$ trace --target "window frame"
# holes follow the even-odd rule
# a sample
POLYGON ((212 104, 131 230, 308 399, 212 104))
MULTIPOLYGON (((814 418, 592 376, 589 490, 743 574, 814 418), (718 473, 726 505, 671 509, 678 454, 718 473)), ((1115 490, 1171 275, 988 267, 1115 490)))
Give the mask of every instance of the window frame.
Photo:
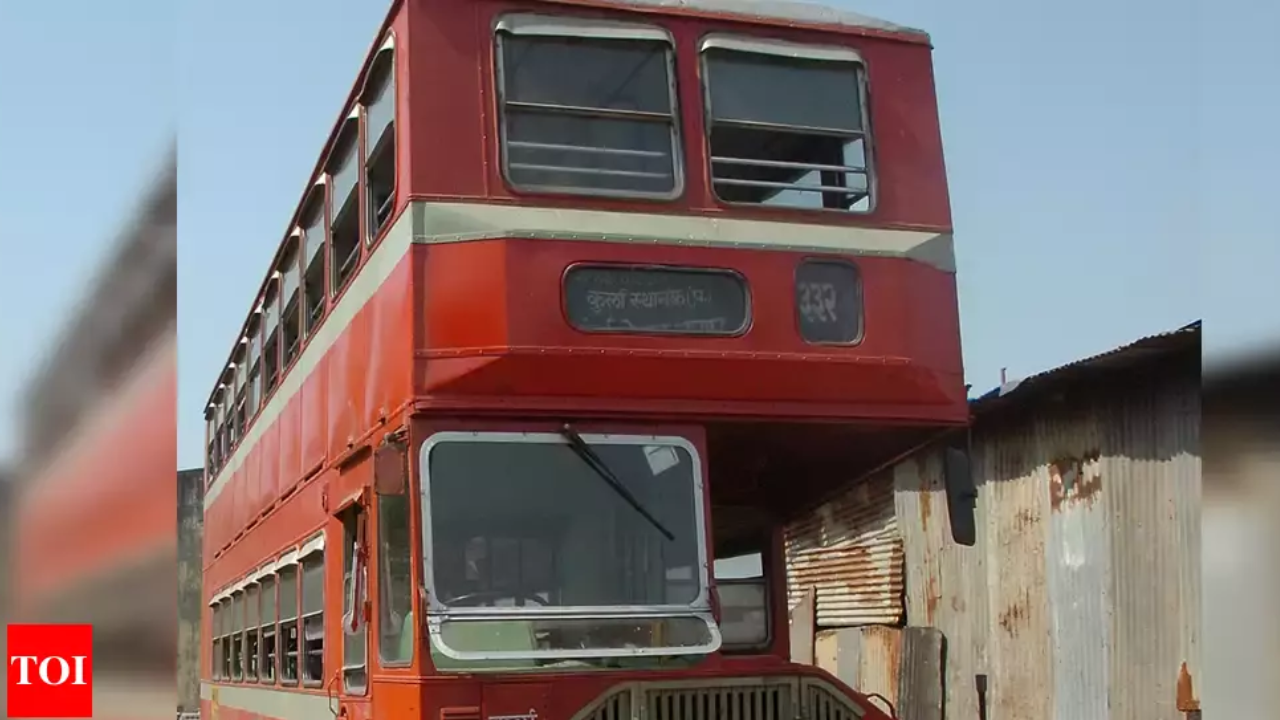
POLYGON ((258 577, 260 605, 259 611, 258 674, 260 684, 274 685, 278 677, 279 637, 279 599, 277 578, 273 565, 268 565, 261 570, 258 577), (262 606, 266 606, 268 595, 274 608, 270 621, 263 617, 262 606), (268 659, 266 647, 267 636, 276 641, 275 648, 268 659))
POLYGON ((767 654, 773 646, 775 639, 775 610, 772 602, 774 589, 770 583, 773 576, 770 560, 770 548, 767 538, 762 538, 761 543, 756 549, 723 557, 716 557, 712 564, 716 587, 722 637, 721 652, 726 655, 737 656, 767 654), (752 644, 743 644, 731 643, 724 639, 724 613, 720 590, 721 586, 758 586, 763 587, 765 620, 765 636, 763 640, 752 644), (719 578, 714 570, 715 563, 749 557, 759 556, 760 572, 758 576, 748 576, 719 578))
POLYGON ((395 32, 388 32, 382 44, 374 54, 366 81, 360 97, 361 123, 364 129, 361 133, 361 151, 358 157, 362 171, 363 185, 362 194, 365 206, 364 245, 371 249, 392 225, 399 192, 399 154, 401 145, 399 137, 399 83, 395 32), (373 206, 372 189, 368 179, 370 169, 386 152, 391 152, 392 180, 390 190, 388 215, 381 225, 376 224, 378 207, 373 206), (390 92, 391 120, 387 129, 375 139, 369 135, 368 121, 369 95, 375 88, 379 93, 390 92), (381 63, 386 63, 390 66, 383 70, 381 63))
POLYGON ((262 375, 263 343, 262 306, 260 303, 248 322, 246 334, 247 342, 245 360, 247 367, 246 392, 246 410, 245 431, 253 422, 263 405, 263 380, 262 375))
POLYGON ((303 314, 301 260, 303 251, 301 232, 295 228, 287 238, 281 250, 281 259, 275 272, 279 274, 280 330, 280 383, 302 354, 305 337, 303 333, 303 314), (287 344, 285 328, 288 321, 290 304, 292 304, 294 319, 297 323, 296 339, 292 345, 287 344), (295 273, 293 295, 289 295, 288 281, 291 273, 295 273))
MULTIPOLYGON (((706 160, 707 186, 710 197, 720 206, 728 208, 758 208, 765 212, 834 213, 855 217, 869 217, 877 211, 879 194, 872 114, 870 110, 870 68, 863 54, 852 47, 793 42, 734 33, 710 32, 699 38, 697 49, 698 72, 702 101, 703 141, 706 160), (724 200, 716 190, 711 135, 716 123, 711 100, 711 76, 707 54, 707 50, 725 50, 748 55, 849 63, 856 67, 858 83, 858 96, 867 190, 867 209, 861 210, 831 208, 783 206, 724 200)), ((798 128, 802 126, 775 126, 798 128)), ((817 192, 820 197, 825 193, 817 192)))
POLYGON ((223 644, 224 640, 222 633, 225 616, 223 611, 221 594, 214 597, 209 603, 210 613, 210 676, 212 680, 222 680, 222 658, 225 651, 223 644))
POLYGON ((231 659, 231 667, 230 678, 232 682, 240 683, 244 681, 244 623, 245 619, 244 608, 245 597, 244 588, 238 586, 231 592, 231 608, 232 612, 230 633, 231 659))
POLYGON ((343 689, 348 695, 363 696, 368 694, 370 678, 369 647, 369 621, 361 616, 369 599, 368 586, 368 511, 359 504, 352 504, 342 515, 343 537, 343 591, 341 666, 343 689), (357 662, 349 664, 347 654, 350 638, 363 635, 363 651, 357 662), (357 629, 353 632, 347 623, 349 612, 357 625, 357 629), (353 683, 352 678, 364 677, 362 683, 353 683), (347 587, 348 575, 355 588, 347 587))
MULTIPOLYGON (((388 621, 387 614, 393 603, 392 595, 393 591, 388 549, 390 545, 386 533, 389 524, 387 520, 386 502, 390 499, 402 499, 405 505, 406 543, 404 550, 408 557, 407 570, 406 596, 398 599, 406 602, 406 613, 399 620, 402 633, 404 624, 412 622, 415 626, 419 623, 414 607, 416 593, 414 589, 420 586, 420 582, 415 576, 416 571, 413 556, 414 532, 412 495, 409 486, 406 466, 403 492, 398 494, 385 494, 379 491, 374 495, 377 506, 374 517, 376 541, 369 546, 375 551, 376 562, 368 562, 376 567, 378 589, 377 634, 379 664, 383 668, 406 668, 412 665, 417 649, 416 639, 410 645, 408 658, 388 658, 386 651, 389 637, 384 626, 388 621)), ((403 457, 403 462, 408 463, 407 452, 403 457)))
POLYGON ((558 16, 520 12, 502 14, 497 18, 491 31, 494 72, 495 111, 498 129, 498 150, 501 179, 508 190, 514 194, 589 197, 672 202, 683 197, 686 190, 685 147, 677 74, 677 45, 674 35, 662 25, 629 21, 600 20, 568 16, 558 16), (657 193, 565 186, 520 185, 512 179, 508 143, 507 83, 502 42, 504 35, 561 39, 629 40, 635 42, 659 42, 664 44, 671 133, 671 159, 673 171, 673 186, 670 191, 657 193), (530 24, 520 32, 511 28, 524 23, 530 24))
POLYGON ((326 589, 324 576, 326 566, 325 535, 322 533, 304 543, 297 556, 298 598, 299 603, 298 618, 299 631, 298 636, 298 674, 301 685, 308 688, 321 687, 325 684, 325 653, 328 645, 324 627, 326 613, 325 602, 326 589), (306 626, 307 619, 317 618, 321 628, 319 654, 321 665, 318 677, 309 677, 306 666, 307 650, 306 626), (305 576, 307 568, 318 565, 321 575, 319 609, 307 612, 305 594, 305 576))
MULTIPOLYGON (((544 617, 588 616, 593 619, 624 619, 639 611, 643 616, 697 619, 707 623, 710 642, 706 645, 684 648, 664 647, 651 650, 591 648, 587 656, 594 658, 611 657, 647 657, 669 655, 703 655, 717 652, 721 643, 718 623, 713 612, 710 564, 711 550, 708 539, 703 454, 694 442, 683 436, 622 433, 615 434, 581 433, 581 439, 588 444, 671 445, 685 450, 690 456, 694 530, 697 547, 694 575, 699 584, 697 595, 687 603, 634 606, 572 606, 545 612, 517 607, 453 607, 441 604, 436 593, 431 502, 431 452, 437 446, 451 442, 529 443, 562 446, 568 442, 561 434, 552 432, 475 431, 439 431, 423 440, 418 450, 420 526, 418 541, 422 552, 420 570, 429 603, 420 609, 430 620, 430 645, 452 659, 464 661, 502 659, 498 654, 455 650, 441 640, 441 622, 474 620, 525 619, 544 617)), ((553 650, 537 656, 548 658, 576 658, 584 656, 573 650, 553 650)))
POLYGON ((301 680, 301 663, 302 641, 300 616, 301 602, 301 568, 298 560, 298 551, 293 549, 283 555, 276 563, 274 569, 277 581, 277 616, 276 620, 278 668, 277 683, 283 687, 299 687, 301 680), (295 659, 294 671, 292 677, 287 677, 285 671, 287 667, 286 659, 288 654, 285 642, 287 626, 291 621, 298 644, 292 653, 295 659), (285 617, 286 611, 281 590, 287 573, 292 576, 294 602, 287 610, 289 617, 285 617))
POLYGON ((260 634, 261 588, 257 577, 252 577, 244 585, 244 605, 243 676, 246 683, 259 683, 258 661, 260 656, 260 634))
POLYGON ((365 224, 362 216, 364 179, 361 154, 363 133, 362 108, 356 105, 349 113, 338 130, 331 151, 324 164, 324 173, 328 178, 323 209, 327 228, 328 256, 326 263, 328 270, 328 297, 332 300, 338 299, 352 283, 360 270, 366 244, 363 240, 365 224), (354 201, 355 205, 351 210, 355 217, 356 226, 356 241, 351 255, 340 265, 336 256, 337 246, 335 239, 339 219, 349 200, 354 201), (337 195, 337 175, 334 171, 335 166, 343 156, 344 149, 350 153, 350 162, 354 169, 355 178, 349 194, 341 199, 337 195), (350 269, 345 277, 339 277, 349 265, 350 269))
POLYGON ((278 386, 282 375, 281 360, 282 313, 281 302, 281 282, 274 271, 264 290, 262 307, 263 343, 262 398, 264 407, 278 386), (272 360, 269 364, 268 357, 272 360))
POLYGON ((301 315, 299 354, 318 330, 330 311, 329 305, 331 281, 331 232, 328 209, 331 183, 329 176, 326 172, 314 182, 301 206, 299 214, 299 224, 295 230, 298 240, 300 269, 298 290, 299 294, 299 311, 301 315), (318 258, 320 265, 321 280, 320 301, 316 312, 312 312, 307 295, 307 277, 318 258), (321 238, 315 255, 308 257, 310 244, 308 219, 314 220, 321 238))

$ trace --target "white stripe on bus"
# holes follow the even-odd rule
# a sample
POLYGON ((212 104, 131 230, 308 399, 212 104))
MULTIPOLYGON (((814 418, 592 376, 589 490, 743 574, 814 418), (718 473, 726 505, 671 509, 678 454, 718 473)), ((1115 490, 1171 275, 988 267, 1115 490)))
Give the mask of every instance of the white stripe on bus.
POLYGON ((317 331, 216 478, 203 499, 205 510, 211 507, 262 435, 277 419, 359 311, 368 303, 414 244, 444 244, 507 237, 549 238, 585 241, 795 250, 909 258, 951 273, 955 270, 953 240, 949 233, 830 226, 696 216, 543 208, 473 203, 415 202, 396 222, 317 331))
POLYGON ((201 700, 209 702, 211 706, 247 712, 279 720, 313 720, 332 717, 332 713, 338 709, 337 697, 331 701, 326 695, 269 687, 256 687, 245 685, 218 685, 204 680, 201 684, 201 700))

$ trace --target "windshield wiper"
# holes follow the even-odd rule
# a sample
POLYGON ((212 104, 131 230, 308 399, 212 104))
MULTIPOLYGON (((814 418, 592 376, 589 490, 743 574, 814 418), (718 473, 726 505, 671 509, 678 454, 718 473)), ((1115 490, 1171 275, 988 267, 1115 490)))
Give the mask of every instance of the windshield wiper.
POLYGON ((561 430, 561 435, 566 439, 571 450, 617 493, 625 501, 656 528, 664 536, 670 541, 675 541, 675 536, 660 523, 641 503, 619 479, 597 454, 567 422, 561 430))

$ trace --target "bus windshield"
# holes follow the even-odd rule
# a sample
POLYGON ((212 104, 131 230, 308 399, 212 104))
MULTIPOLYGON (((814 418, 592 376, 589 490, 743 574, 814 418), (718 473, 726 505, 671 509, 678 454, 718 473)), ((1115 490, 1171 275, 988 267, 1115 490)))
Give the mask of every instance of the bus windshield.
POLYGON ((434 644, 444 655, 458 659, 598 657, 604 655, 678 654, 708 651, 718 644, 706 594, 705 549, 697 452, 687 441, 672 438, 512 433, 442 433, 429 440, 423 451, 424 549, 434 644), (586 458, 574 444, 574 437, 590 447, 586 458))

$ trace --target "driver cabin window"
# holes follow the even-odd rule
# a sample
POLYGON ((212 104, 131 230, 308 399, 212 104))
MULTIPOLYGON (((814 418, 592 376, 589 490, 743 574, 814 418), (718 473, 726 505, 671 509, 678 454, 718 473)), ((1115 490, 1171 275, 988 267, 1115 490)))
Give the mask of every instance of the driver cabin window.
POLYGON ((499 22, 497 38, 503 167, 507 181, 516 189, 563 193, 670 198, 680 194, 681 183, 673 76, 673 48, 666 31, 650 26, 512 14, 499 22))
POLYGON ((743 652, 764 650, 768 645, 770 638, 768 582, 765 576, 763 553, 757 552, 718 560, 713 564, 721 610, 721 621, 722 647, 725 652, 743 652))
POLYGON ((788 43, 712 36, 702 43, 703 76, 709 113, 708 126, 712 183, 716 197, 726 203, 862 212, 870 212, 872 187, 868 141, 864 66, 853 49, 812 47, 788 43))

